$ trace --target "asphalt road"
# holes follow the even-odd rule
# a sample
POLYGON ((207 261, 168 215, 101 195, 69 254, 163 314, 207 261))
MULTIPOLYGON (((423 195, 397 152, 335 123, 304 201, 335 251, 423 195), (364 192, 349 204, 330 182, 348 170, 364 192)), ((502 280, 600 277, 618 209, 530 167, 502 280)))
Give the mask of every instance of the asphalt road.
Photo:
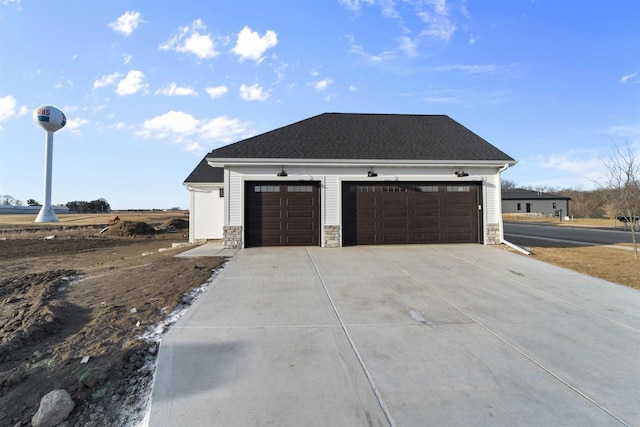
MULTIPOLYGON (((533 237, 543 237, 557 239, 577 241, 589 243, 602 244, 633 243, 630 231, 616 230, 618 231, 597 229, 547 225, 535 225, 516 223, 504 223, 504 233, 507 240, 509 236, 518 235, 533 237)), ((640 237, 640 233, 637 233, 637 237, 640 237)))

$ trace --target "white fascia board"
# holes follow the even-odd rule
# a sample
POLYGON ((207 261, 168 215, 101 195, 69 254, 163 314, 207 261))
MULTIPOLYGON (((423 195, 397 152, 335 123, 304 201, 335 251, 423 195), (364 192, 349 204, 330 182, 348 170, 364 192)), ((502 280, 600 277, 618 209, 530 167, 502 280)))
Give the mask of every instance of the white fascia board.
POLYGON ((454 167, 497 167, 502 168, 505 164, 516 165, 516 161, 478 160, 399 160, 375 159, 304 159, 294 158, 288 159, 284 158, 280 159, 246 158, 207 158, 208 165, 215 167, 238 166, 291 166, 302 165, 323 167, 328 166, 368 166, 372 167, 395 166, 420 167, 429 166, 454 167))
POLYGON ((192 182, 188 183, 184 182, 183 185, 190 191, 195 191, 202 190, 213 189, 217 187, 221 188, 224 187, 224 183, 220 182, 221 183, 214 183, 208 182, 198 183, 192 182))

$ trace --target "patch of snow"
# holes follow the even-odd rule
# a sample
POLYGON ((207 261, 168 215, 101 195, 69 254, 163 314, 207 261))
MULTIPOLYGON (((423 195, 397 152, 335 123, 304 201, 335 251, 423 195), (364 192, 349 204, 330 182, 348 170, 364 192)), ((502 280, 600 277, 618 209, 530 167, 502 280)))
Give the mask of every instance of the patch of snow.
POLYGON ((426 319, 418 312, 414 310, 410 310, 409 315, 410 313, 411 318, 417 322, 422 323, 426 323, 426 319))
MULTIPOLYGON (((218 268, 214 269, 211 276, 204 283, 187 294, 183 295, 175 309, 160 322, 148 328, 146 332, 136 338, 143 340, 150 343, 155 343, 150 348, 146 356, 144 365, 140 368, 139 372, 147 372, 151 376, 155 375, 158 350, 161 340, 171 327, 186 313, 189 308, 205 291, 214 281, 226 263, 224 263, 218 268)), ((151 407, 150 402, 153 380, 150 380, 147 385, 136 391, 137 401, 135 405, 124 409, 125 412, 121 414, 121 418, 135 420, 138 424, 131 424, 137 427, 148 427, 151 407), (145 417, 139 419, 143 413, 145 417)))

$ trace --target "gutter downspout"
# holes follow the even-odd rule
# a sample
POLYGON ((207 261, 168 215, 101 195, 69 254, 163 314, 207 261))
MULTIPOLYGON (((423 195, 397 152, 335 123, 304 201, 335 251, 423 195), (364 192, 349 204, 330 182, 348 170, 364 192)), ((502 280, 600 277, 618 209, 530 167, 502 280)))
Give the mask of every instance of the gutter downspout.
MULTIPOLYGON (((512 243, 504 239, 504 231, 502 215, 502 210, 499 215, 500 237, 500 242, 526 255, 531 255, 531 252, 512 243)), ((498 175, 505 171, 509 168, 509 163, 505 163, 503 167, 498 170, 498 175)), ((501 184, 501 178, 500 181, 501 184)), ((502 203, 502 197, 501 200, 502 203)))

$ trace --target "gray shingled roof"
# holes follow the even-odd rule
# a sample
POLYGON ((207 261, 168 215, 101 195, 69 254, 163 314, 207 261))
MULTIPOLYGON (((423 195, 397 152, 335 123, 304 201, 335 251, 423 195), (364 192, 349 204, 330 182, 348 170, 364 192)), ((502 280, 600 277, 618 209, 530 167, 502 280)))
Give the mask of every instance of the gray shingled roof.
POLYGON ((187 178, 184 182, 187 183, 220 183, 224 182, 224 168, 220 167, 213 167, 209 166, 206 160, 206 156, 205 156, 187 178))
POLYGON ((508 190, 502 190, 502 200, 567 200, 571 200, 571 198, 551 193, 546 193, 532 190, 520 189, 512 189, 508 190))
POLYGON ((272 131, 213 150, 208 154, 206 158, 299 159, 321 159, 352 160, 359 159, 386 160, 466 160, 475 161, 482 160, 511 162, 515 160, 485 140, 445 115, 356 114, 348 113, 324 113, 272 131))

